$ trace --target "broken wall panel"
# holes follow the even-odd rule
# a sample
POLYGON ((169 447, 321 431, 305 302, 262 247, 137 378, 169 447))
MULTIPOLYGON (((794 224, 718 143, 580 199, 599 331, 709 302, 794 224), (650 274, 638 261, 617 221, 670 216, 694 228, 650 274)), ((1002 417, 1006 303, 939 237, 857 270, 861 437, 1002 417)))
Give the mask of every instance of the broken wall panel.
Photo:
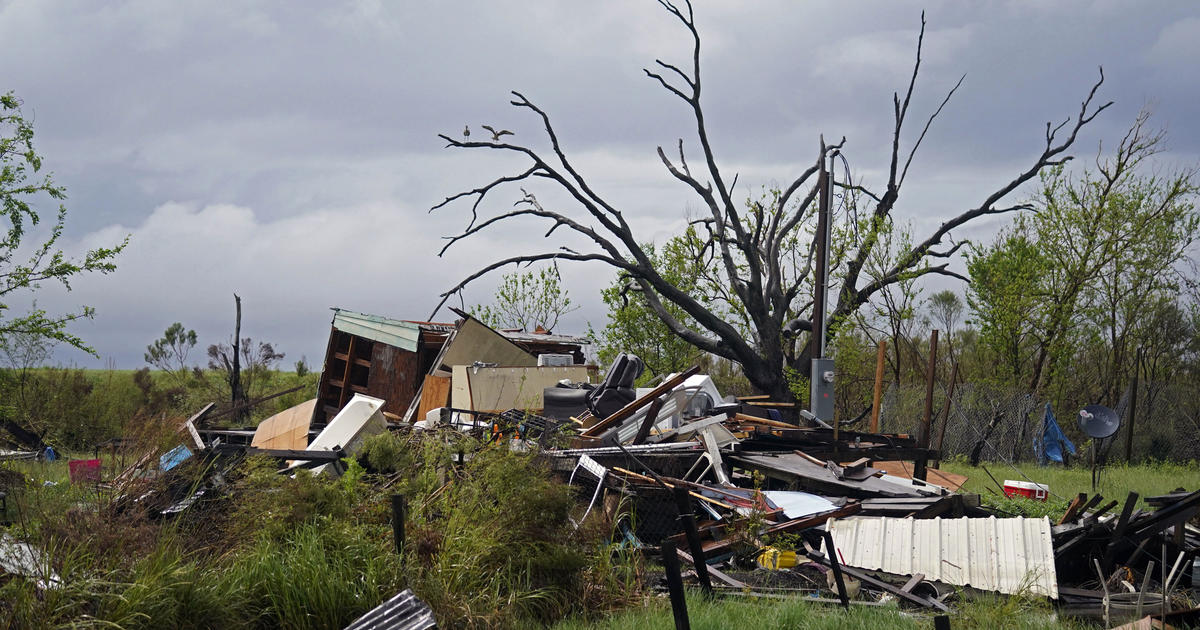
POLYGON ((302 450, 307 447, 310 422, 318 399, 312 399, 275 414, 259 424, 250 443, 252 447, 263 449, 302 450))
POLYGON ((537 361, 535 357, 496 331, 473 318, 467 317, 461 324, 448 342, 440 357, 440 368, 449 369, 457 365, 470 365, 476 362, 492 363, 502 366, 520 366, 531 367, 536 366, 537 361))
POLYGON ((398 320, 335 308, 325 360, 318 386, 318 401, 312 417, 314 423, 324 424, 337 414, 355 394, 366 394, 386 401, 382 411, 399 416, 403 414, 419 393, 425 376, 454 326, 450 324, 398 320))
POLYGON ((544 406, 544 389, 553 386, 561 380, 588 381, 588 368, 584 366, 534 367, 475 367, 457 364, 453 369, 451 393, 451 406, 455 408, 499 413, 511 409, 531 410, 540 411, 544 406))

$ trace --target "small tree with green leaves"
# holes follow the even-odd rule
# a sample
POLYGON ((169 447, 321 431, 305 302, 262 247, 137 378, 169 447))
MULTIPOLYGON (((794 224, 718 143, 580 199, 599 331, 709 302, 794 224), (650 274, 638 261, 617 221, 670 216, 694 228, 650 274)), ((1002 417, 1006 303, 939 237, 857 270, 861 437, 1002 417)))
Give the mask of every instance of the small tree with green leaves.
POLYGON ((185 380, 190 371, 187 361, 187 357, 191 349, 195 347, 198 341, 196 331, 185 328, 180 322, 175 322, 166 329, 163 337, 148 345, 144 358, 147 363, 169 374, 175 380, 185 380))
POLYGON ((471 314, 490 327, 502 329, 519 329, 525 331, 532 331, 539 327, 551 332, 555 329, 562 316, 579 309, 578 305, 573 305, 566 289, 562 287, 559 273, 556 267, 550 266, 537 272, 531 271, 505 274, 496 290, 493 303, 489 305, 477 305, 471 309, 471 314))
POLYGON ((27 229, 40 225, 41 216, 35 206, 36 199, 43 198, 60 201, 66 198, 65 188, 55 184, 50 174, 41 174, 42 159, 34 149, 32 124, 21 114, 22 101, 10 92, 0 96, 0 223, 7 223, 7 231, 0 234, 0 338, 21 334, 51 339, 96 354, 82 339, 68 331, 68 325, 75 320, 94 317, 94 309, 86 306, 75 312, 63 314, 50 314, 36 306, 23 316, 7 317, 9 306, 3 302, 14 295, 38 289, 44 281, 58 282, 69 290, 71 280, 81 274, 95 272, 106 274, 115 270, 114 258, 125 246, 129 239, 113 247, 89 250, 79 259, 71 258, 58 248, 58 241, 65 228, 66 206, 59 205, 55 221, 41 243, 32 246, 26 241, 27 229))

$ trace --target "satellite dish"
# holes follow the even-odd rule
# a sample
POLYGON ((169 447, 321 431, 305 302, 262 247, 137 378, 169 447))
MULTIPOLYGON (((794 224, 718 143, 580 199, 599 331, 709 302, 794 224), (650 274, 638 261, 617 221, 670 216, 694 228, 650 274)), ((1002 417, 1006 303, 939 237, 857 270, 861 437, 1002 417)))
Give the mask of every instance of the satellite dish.
POLYGON ((1085 406, 1080 412, 1078 421, 1080 429, 1091 438, 1102 439, 1114 435, 1120 427, 1120 417, 1114 410, 1101 405, 1093 405, 1085 406))

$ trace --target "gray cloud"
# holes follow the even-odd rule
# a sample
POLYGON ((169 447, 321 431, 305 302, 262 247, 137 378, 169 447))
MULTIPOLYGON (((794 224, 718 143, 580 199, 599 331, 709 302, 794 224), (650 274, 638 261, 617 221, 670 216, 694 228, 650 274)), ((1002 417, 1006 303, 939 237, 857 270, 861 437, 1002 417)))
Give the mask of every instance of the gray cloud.
MULTIPOLYGON (((436 257, 443 236, 462 226, 463 207, 425 213, 446 195, 523 166, 508 156, 446 151, 435 134, 489 123, 515 130, 522 141, 543 142, 537 119, 507 105, 511 88, 521 90, 551 113, 565 145, 599 190, 619 202, 645 239, 661 239, 680 228, 692 199, 659 165, 653 149, 683 137, 695 153, 686 107, 641 74, 656 58, 686 64, 688 35, 652 2, 517 2, 274 4, 33 2, 0 2, 0 38, 13 53, 0 58, 0 73, 34 116, 47 165, 70 191, 69 247, 108 244, 131 232, 133 241, 113 276, 81 279, 69 295, 48 287, 38 299, 43 307, 97 306, 99 316, 78 331, 120 366, 137 366, 145 346, 175 319, 196 328, 207 343, 225 338, 232 319, 230 293, 237 290, 247 300, 247 332, 276 342, 292 358, 319 359, 331 305, 411 318, 425 318, 439 293, 471 269, 502 254, 544 248, 541 225, 520 223, 436 257)), ((1081 138, 1077 153, 1090 156, 1099 140, 1120 132, 1146 102, 1171 131, 1172 160, 1193 160, 1200 154, 1197 103, 1200 14, 1190 3, 1061 2, 805 3, 765 0, 752 3, 704 3, 696 8, 702 34, 706 112, 719 159, 741 175, 741 197, 788 178, 813 159, 818 135, 847 138, 849 159, 870 182, 881 182, 891 126, 891 93, 907 84, 922 7, 928 9, 925 59, 905 143, 962 73, 967 79, 923 145, 899 209, 920 230, 977 201, 1030 162, 1039 147, 1044 123, 1072 116, 1103 63, 1108 79, 1101 96, 1118 102, 1081 138)), ((564 324, 575 331, 604 319, 596 292, 612 275, 598 266, 567 269, 568 286, 584 308, 564 324)), ((505 208, 520 194, 514 189, 495 196, 490 209, 505 208)), ((493 282, 484 281, 467 298, 486 300, 493 282)), ((59 358, 94 365, 86 356, 64 351, 59 358)))

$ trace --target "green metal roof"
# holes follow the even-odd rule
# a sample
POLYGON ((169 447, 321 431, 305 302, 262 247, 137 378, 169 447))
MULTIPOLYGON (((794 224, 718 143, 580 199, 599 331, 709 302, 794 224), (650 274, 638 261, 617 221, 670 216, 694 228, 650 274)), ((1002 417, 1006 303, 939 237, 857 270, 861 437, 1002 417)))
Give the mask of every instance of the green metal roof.
POLYGON ((412 352, 417 350, 421 327, 418 323, 399 320, 334 308, 333 326, 338 330, 412 352))

